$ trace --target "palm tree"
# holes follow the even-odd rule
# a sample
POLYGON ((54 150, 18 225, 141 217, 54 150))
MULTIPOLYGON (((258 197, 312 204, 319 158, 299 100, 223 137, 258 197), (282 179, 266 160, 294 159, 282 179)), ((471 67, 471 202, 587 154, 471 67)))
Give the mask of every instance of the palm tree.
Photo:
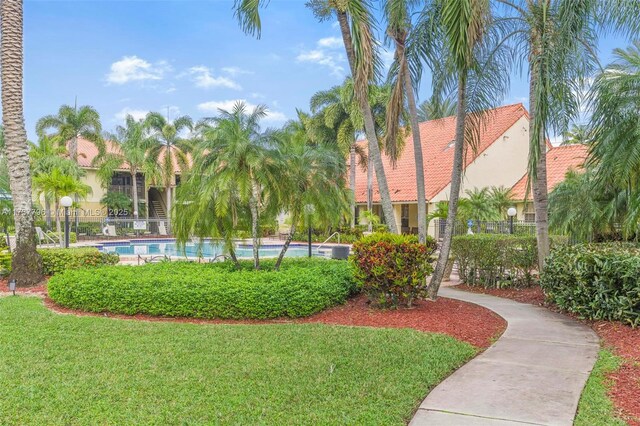
POLYGON ((73 176, 66 174, 57 168, 53 168, 50 172, 41 174, 33 178, 34 186, 38 194, 43 194, 45 198, 54 199, 54 204, 56 225, 56 229, 61 247, 63 244, 63 235, 61 230, 60 217, 60 199, 64 196, 73 195, 81 199, 91 192, 91 187, 81 182, 73 176))
POLYGON ((435 300, 449 256, 460 192, 464 155, 465 142, 473 144, 473 140, 469 140, 479 129, 479 123, 467 122, 481 120, 484 113, 467 114, 467 91, 470 73, 478 63, 478 50, 486 34, 490 17, 489 0, 456 0, 454 1, 442 1, 435 5, 438 9, 438 19, 441 23, 446 42, 447 50, 457 78, 457 93, 456 134, 454 148, 454 156, 447 216, 444 235, 440 250, 438 261, 428 288, 428 297, 435 300))
MULTIPOLYGON (((152 180, 160 180, 165 188, 167 213, 170 217, 172 210, 172 188, 175 182, 176 170, 176 164, 180 169, 181 175, 185 176, 190 166, 189 153, 194 148, 191 140, 182 137, 180 133, 193 130, 193 120, 187 116, 178 117, 172 122, 159 113, 150 112, 144 120, 144 125, 149 131, 148 137, 153 142, 148 152, 149 164, 155 165, 155 170, 148 170, 152 180)), ((171 226, 171 220, 168 225, 171 226)))
POLYGON ((39 119, 36 125, 36 130, 40 138, 46 135, 48 130, 54 130, 53 135, 58 136, 63 144, 69 143, 69 156, 75 162, 77 162, 78 150, 78 137, 81 137, 94 143, 100 149, 104 148, 101 137, 101 125, 99 113, 92 106, 83 106, 79 107, 75 106, 62 105, 56 115, 51 115, 45 116, 39 119))
POLYGON ((473 188, 475 189, 465 191, 467 196, 467 201, 470 208, 471 217, 475 222, 496 220, 499 216, 498 210, 493 202, 489 188, 473 188))
POLYGON ((345 165, 340 152, 325 146, 310 145, 307 130, 300 121, 288 123, 282 132, 278 134, 280 154, 283 164, 284 173, 279 181, 280 191, 283 196, 279 207, 286 209, 291 217, 291 228, 288 236, 276 262, 275 269, 279 268, 295 232, 297 226, 305 210, 313 210, 315 214, 329 225, 336 223, 347 214, 350 197, 345 192, 344 181, 345 165))
POLYGON ((95 165, 99 166, 99 177, 105 185, 110 184, 114 172, 119 169, 124 168, 128 169, 132 180, 133 219, 138 219, 139 214, 138 209, 139 208, 137 178, 139 172, 145 177, 145 185, 153 177, 154 166, 149 160, 149 151, 154 145, 154 141, 146 135, 145 120, 136 120, 129 114, 125 119, 125 126, 117 126, 115 133, 107 135, 114 149, 110 152, 104 152, 97 156, 94 161, 95 165))
POLYGON ((568 145, 581 144, 585 145, 590 144, 590 138, 589 131, 587 125, 583 124, 574 124, 571 129, 563 134, 563 138, 562 145, 568 145))
POLYGON ((387 22, 387 34, 393 41, 395 45, 395 80, 392 84, 393 88, 389 107, 387 111, 386 127, 387 132, 386 139, 396 140, 406 97, 409 113, 414 152, 416 175, 417 203, 418 237, 421 243, 426 242, 427 232, 427 218, 425 180, 421 138, 415 92, 410 69, 419 66, 419 61, 410 65, 406 49, 407 39, 411 30, 411 19, 412 7, 415 2, 404 0, 386 0, 384 4, 384 12, 387 22))
MULTIPOLYGON (((382 206, 386 221, 391 232, 398 233, 398 229, 382 160, 378 138, 376 132, 375 118, 368 100, 370 83, 376 79, 378 59, 376 53, 376 42, 373 33, 373 25, 374 19, 371 12, 371 6, 368 0, 311 0, 307 4, 311 7, 318 18, 324 20, 335 13, 337 17, 341 32, 349 65, 354 82, 355 92, 363 117, 365 131, 368 142, 368 153, 375 170, 382 206)), ((235 4, 235 14, 244 31, 260 36, 261 24, 259 13, 259 8, 265 5, 266 1, 256 0, 238 0, 235 4)))
MULTIPOLYGON (((50 173, 55 167, 64 173, 79 179, 85 172, 74 162, 70 159, 66 157, 67 151, 62 139, 56 136, 45 136, 39 139, 37 144, 29 142, 30 149, 29 152, 31 172, 34 178, 42 174, 50 173)), ((50 230, 52 224, 51 207, 51 199, 48 195, 44 197, 45 205, 45 217, 47 226, 50 230)))
POLYGON ((514 199, 513 198, 513 193, 511 188, 507 188, 503 186, 492 186, 489 194, 491 203, 495 208, 501 217, 506 220, 508 216, 507 213, 508 209, 513 206, 514 199))
POLYGON ((434 95, 429 99, 424 101, 418 108, 418 119, 421 121, 433 120, 443 118, 455 115, 456 109, 456 101, 447 97, 443 99, 440 96, 434 95))
POLYGON ((564 132, 580 113, 579 95, 582 91, 585 79, 598 67, 596 55, 591 46, 597 46, 597 35, 604 30, 620 31, 632 35, 640 32, 640 24, 636 18, 640 13, 640 3, 635 1, 615 0, 574 1, 570 0, 496 0, 505 6, 505 15, 497 20, 497 24, 505 26, 520 58, 519 62, 528 64, 530 94, 529 99, 530 138, 528 174, 533 194, 535 214, 539 268, 543 266, 550 249, 549 236, 546 161, 547 139, 550 134, 564 132))
POLYGON ((0 49, 2 100, 3 126, 5 143, 5 153, 8 163, 10 185, 13 201, 16 236, 16 245, 12 259, 12 270, 10 278, 16 278, 18 286, 32 286, 42 281, 42 260, 36 250, 34 220, 32 205, 31 181, 26 131, 24 125, 23 102, 23 2, 19 0, 14 1, 2 1, 0 5, 0 26, 1 30, 0 49))

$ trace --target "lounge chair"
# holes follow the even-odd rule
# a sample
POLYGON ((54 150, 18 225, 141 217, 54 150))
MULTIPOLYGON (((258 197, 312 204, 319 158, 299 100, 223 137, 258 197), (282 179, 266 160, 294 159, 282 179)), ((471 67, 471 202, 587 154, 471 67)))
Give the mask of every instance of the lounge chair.
POLYGON ((52 243, 55 245, 59 243, 59 241, 57 241, 53 238, 45 233, 42 229, 41 227, 35 227, 36 233, 38 240, 38 244, 47 244, 52 243))
POLYGON ((167 236, 168 234, 167 230, 166 229, 165 224, 163 221, 159 221, 161 222, 158 222, 158 234, 162 236, 167 236))

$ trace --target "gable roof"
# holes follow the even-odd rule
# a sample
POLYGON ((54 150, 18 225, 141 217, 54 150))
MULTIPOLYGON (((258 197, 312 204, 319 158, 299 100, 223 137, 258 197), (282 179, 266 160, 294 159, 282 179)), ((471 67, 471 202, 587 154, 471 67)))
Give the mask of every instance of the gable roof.
MULTIPOLYGON (((588 152, 588 146, 580 144, 573 144, 555 147, 548 151, 546 155, 547 175, 547 188, 549 192, 557 185, 564 180, 566 173, 571 170, 580 170, 586 160, 588 152)), ((528 175, 527 173, 512 187, 513 198, 516 200, 524 200, 528 175)), ((532 194, 530 190, 527 199, 532 201, 532 194)))
MULTIPOLYGON (((455 129, 456 121, 455 116, 419 123, 425 175, 426 199, 430 200, 443 190, 450 183, 454 155, 453 142, 455 138, 455 129)), ((408 134, 406 138, 404 148, 395 168, 391 164, 389 158, 383 154, 383 162, 392 202, 417 202, 417 193, 415 171, 415 162, 412 135, 408 134)), ((522 103, 498 107, 491 111, 492 116, 481 136, 476 152, 469 150, 466 155, 464 169, 469 165, 522 117, 529 117, 522 103)), ((357 167, 356 178, 356 202, 361 203, 366 203, 366 173, 361 167, 357 167)), ((377 186, 376 176, 374 172, 373 195, 373 202, 380 202, 380 196, 377 186)))
MULTIPOLYGON (((95 169, 97 167, 92 164, 94 159, 98 154, 98 150, 93 142, 80 137, 77 139, 78 149, 78 165, 83 168, 95 169)), ((115 153, 119 151, 118 146, 113 142, 109 140, 105 140, 104 142, 108 153, 115 153)), ((179 175, 181 169, 175 155, 172 158, 174 165, 174 169, 179 175)), ((161 163, 164 158, 166 147, 160 154, 158 158, 158 162, 161 163)), ((125 170, 125 165, 123 164, 121 170, 125 170)), ((172 151, 178 148, 172 147, 172 151)))

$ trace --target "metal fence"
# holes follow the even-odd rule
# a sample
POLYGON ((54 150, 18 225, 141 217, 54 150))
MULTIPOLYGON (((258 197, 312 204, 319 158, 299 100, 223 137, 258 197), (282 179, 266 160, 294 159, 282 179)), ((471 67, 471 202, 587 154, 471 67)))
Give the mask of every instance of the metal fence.
MULTIPOLYGON (((159 219, 139 218, 137 221, 132 218, 103 217, 79 215, 77 218, 73 213, 70 217, 70 231, 76 234, 78 241, 84 241, 114 239, 140 238, 151 237, 171 237, 171 227, 168 219, 159 219)), ((56 227, 55 217, 49 223, 44 217, 37 220, 36 225, 41 228, 44 232, 55 231, 56 227)), ((60 218, 62 231, 64 232, 64 216, 60 218)))
MULTIPOLYGON (((464 223, 460 221, 456 221, 454 225, 453 235, 462 235, 470 233, 477 234, 509 234, 511 233, 519 235, 536 235, 535 223, 526 221, 513 221, 513 224, 509 221, 471 221, 464 223)), ((439 239, 444 236, 446 221, 445 219, 436 219, 435 224, 435 230, 436 238, 439 239)))

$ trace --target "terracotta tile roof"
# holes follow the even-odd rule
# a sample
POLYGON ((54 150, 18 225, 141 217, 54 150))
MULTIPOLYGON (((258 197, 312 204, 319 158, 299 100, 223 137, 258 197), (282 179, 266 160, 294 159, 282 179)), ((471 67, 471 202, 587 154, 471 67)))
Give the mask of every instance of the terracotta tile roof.
MULTIPOLYGON (((98 151, 95 145, 90 141, 83 138, 78 138, 78 164, 84 168, 96 168, 92 163, 94 159, 98 154, 98 151)), ((111 153, 117 152, 118 146, 111 141, 105 140, 107 151, 111 153)), ((174 168, 178 174, 180 172, 180 167, 174 154, 173 158, 174 168)), ((160 154, 158 160, 160 164, 163 160, 165 151, 163 150, 160 154)), ((174 147, 173 150, 178 149, 174 147)), ((124 164, 123 169, 124 171, 124 164)))
MULTIPOLYGON (((428 201, 440 192, 450 183, 454 152, 452 143, 455 137, 455 116, 420 123, 420 127, 425 173, 426 197, 428 201)), ((389 159, 383 155, 383 160, 385 172, 393 202, 417 202, 414 151, 411 133, 406 138, 404 149, 394 169, 391 165, 389 159)), ((493 114, 490 122, 481 136, 480 142, 476 152, 469 150, 466 156, 465 168, 470 164, 523 116, 528 117, 528 113, 523 105, 519 103, 505 106, 492 110, 493 114)), ((356 180, 356 199, 358 203, 366 203, 366 173, 361 167, 357 167, 356 180)), ((374 172, 374 183, 373 198, 374 202, 380 202, 380 197, 374 172)), ((366 140, 362 142, 366 147, 366 140)))
MULTIPOLYGON (((576 144, 555 147, 548 151, 546 155, 547 167, 547 187, 550 192, 558 184, 563 181, 567 172, 571 170, 580 170, 587 156, 588 150, 587 145, 576 144)), ((524 200, 526 189, 527 173, 512 188, 514 199, 519 200, 524 200)), ((530 191, 527 199, 532 200, 532 195, 530 191)))

